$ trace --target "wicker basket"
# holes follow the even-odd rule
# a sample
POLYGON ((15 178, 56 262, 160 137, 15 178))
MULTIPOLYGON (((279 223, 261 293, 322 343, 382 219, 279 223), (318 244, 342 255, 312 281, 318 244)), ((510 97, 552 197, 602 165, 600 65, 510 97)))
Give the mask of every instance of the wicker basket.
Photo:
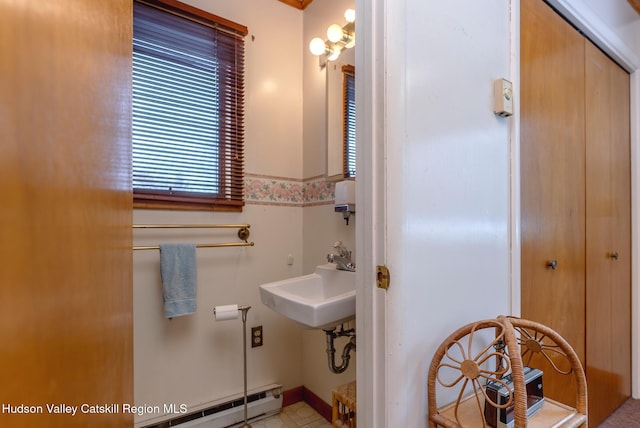
POLYGON ((332 391, 332 426, 338 428, 356 428, 356 382, 354 381, 339 386, 332 391))

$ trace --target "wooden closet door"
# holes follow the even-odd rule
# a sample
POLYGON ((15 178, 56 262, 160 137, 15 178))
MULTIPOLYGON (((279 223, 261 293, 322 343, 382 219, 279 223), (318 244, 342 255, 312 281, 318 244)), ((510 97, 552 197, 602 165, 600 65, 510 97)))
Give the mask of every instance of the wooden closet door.
POLYGON ((586 267, 586 372, 589 389, 589 419, 591 426, 599 423, 630 396, 631 362, 631 324, 630 211, 629 90, 629 75, 591 43, 587 41, 585 48, 586 110, 586 227, 586 267))
POLYGON ((0 394, 0 426, 21 428, 88 427, 133 427, 133 414, 122 411, 122 404, 133 402, 132 260, 131 131, 131 92, 132 2, 128 0, 89 1, 83 0, 57 0, 52 2, 26 1, 0 1, 0 182, 3 186, 0 207, 0 394), (76 414, 56 414, 47 405, 79 406, 121 405, 116 413, 89 413, 91 407, 78 408, 76 414), (36 413, 19 413, 27 406, 36 413))
MULTIPOLYGON (((541 0, 521 0, 521 234, 521 316, 552 327, 569 342, 583 361, 585 352, 585 214, 584 105, 584 38, 541 0), (558 262, 555 270, 546 264, 552 261, 558 262)), ((575 391, 563 378, 553 378, 550 370, 545 376, 545 395, 569 403, 574 403, 575 391)))

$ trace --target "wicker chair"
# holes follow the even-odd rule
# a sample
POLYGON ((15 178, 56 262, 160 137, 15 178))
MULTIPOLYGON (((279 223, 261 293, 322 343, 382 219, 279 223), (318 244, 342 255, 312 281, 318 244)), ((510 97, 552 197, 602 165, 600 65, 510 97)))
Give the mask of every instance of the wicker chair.
POLYGON ((429 427, 460 428, 490 427, 485 412, 485 403, 495 409, 512 408, 513 428, 536 427, 587 427, 587 397, 585 376, 580 362, 572 348, 563 338, 550 328, 534 322, 511 317, 500 316, 496 319, 474 322, 461 327, 444 340, 435 353, 430 366, 428 377, 428 413, 429 427), (562 374, 573 377, 576 388, 575 406, 571 407, 546 398, 540 411, 527 420, 527 400, 523 359, 527 365, 541 359, 549 362, 550 367, 562 374), (496 402, 495 396, 486 394, 486 382, 490 382, 510 392, 506 401, 496 402), (438 395, 446 393, 455 399, 449 405, 438 407, 438 395), (511 375, 513 389, 507 385, 505 375, 511 375))

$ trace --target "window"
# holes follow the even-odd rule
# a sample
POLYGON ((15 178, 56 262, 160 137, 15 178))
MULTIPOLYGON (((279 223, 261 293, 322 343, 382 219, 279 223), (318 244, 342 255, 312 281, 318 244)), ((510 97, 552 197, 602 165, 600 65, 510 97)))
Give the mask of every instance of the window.
POLYGON ((133 179, 134 201, 136 207, 173 207, 203 209, 241 210, 243 205, 244 61, 244 37, 247 33, 247 28, 173 0, 141 0, 134 3, 133 70, 133 179))
POLYGON ((343 109, 343 137, 344 159, 343 161, 344 169, 343 173, 345 178, 349 177, 354 178, 356 175, 356 152, 355 143, 356 135, 355 122, 356 116, 355 93, 355 67, 351 65, 346 65, 342 67, 343 77, 343 100, 344 104, 343 109))

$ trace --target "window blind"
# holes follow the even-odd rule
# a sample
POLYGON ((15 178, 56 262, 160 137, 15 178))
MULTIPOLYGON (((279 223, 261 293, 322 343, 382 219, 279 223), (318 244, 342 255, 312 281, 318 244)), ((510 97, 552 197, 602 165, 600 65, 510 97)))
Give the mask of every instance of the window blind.
POLYGON ((163 8, 164 2, 156 2, 152 5, 140 2, 134 2, 133 69, 133 184, 135 201, 157 201, 212 205, 243 206, 244 130, 244 49, 243 34, 214 22, 207 21, 175 8, 180 2, 170 1, 171 8, 163 8))
POLYGON ((343 144, 344 156, 343 162, 344 168, 343 172, 345 177, 355 177, 356 175, 356 118, 355 91, 355 68, 351 65, 346 65, 342 67, 343 77, 343 116, 343 136, 344 140, 343 144))

